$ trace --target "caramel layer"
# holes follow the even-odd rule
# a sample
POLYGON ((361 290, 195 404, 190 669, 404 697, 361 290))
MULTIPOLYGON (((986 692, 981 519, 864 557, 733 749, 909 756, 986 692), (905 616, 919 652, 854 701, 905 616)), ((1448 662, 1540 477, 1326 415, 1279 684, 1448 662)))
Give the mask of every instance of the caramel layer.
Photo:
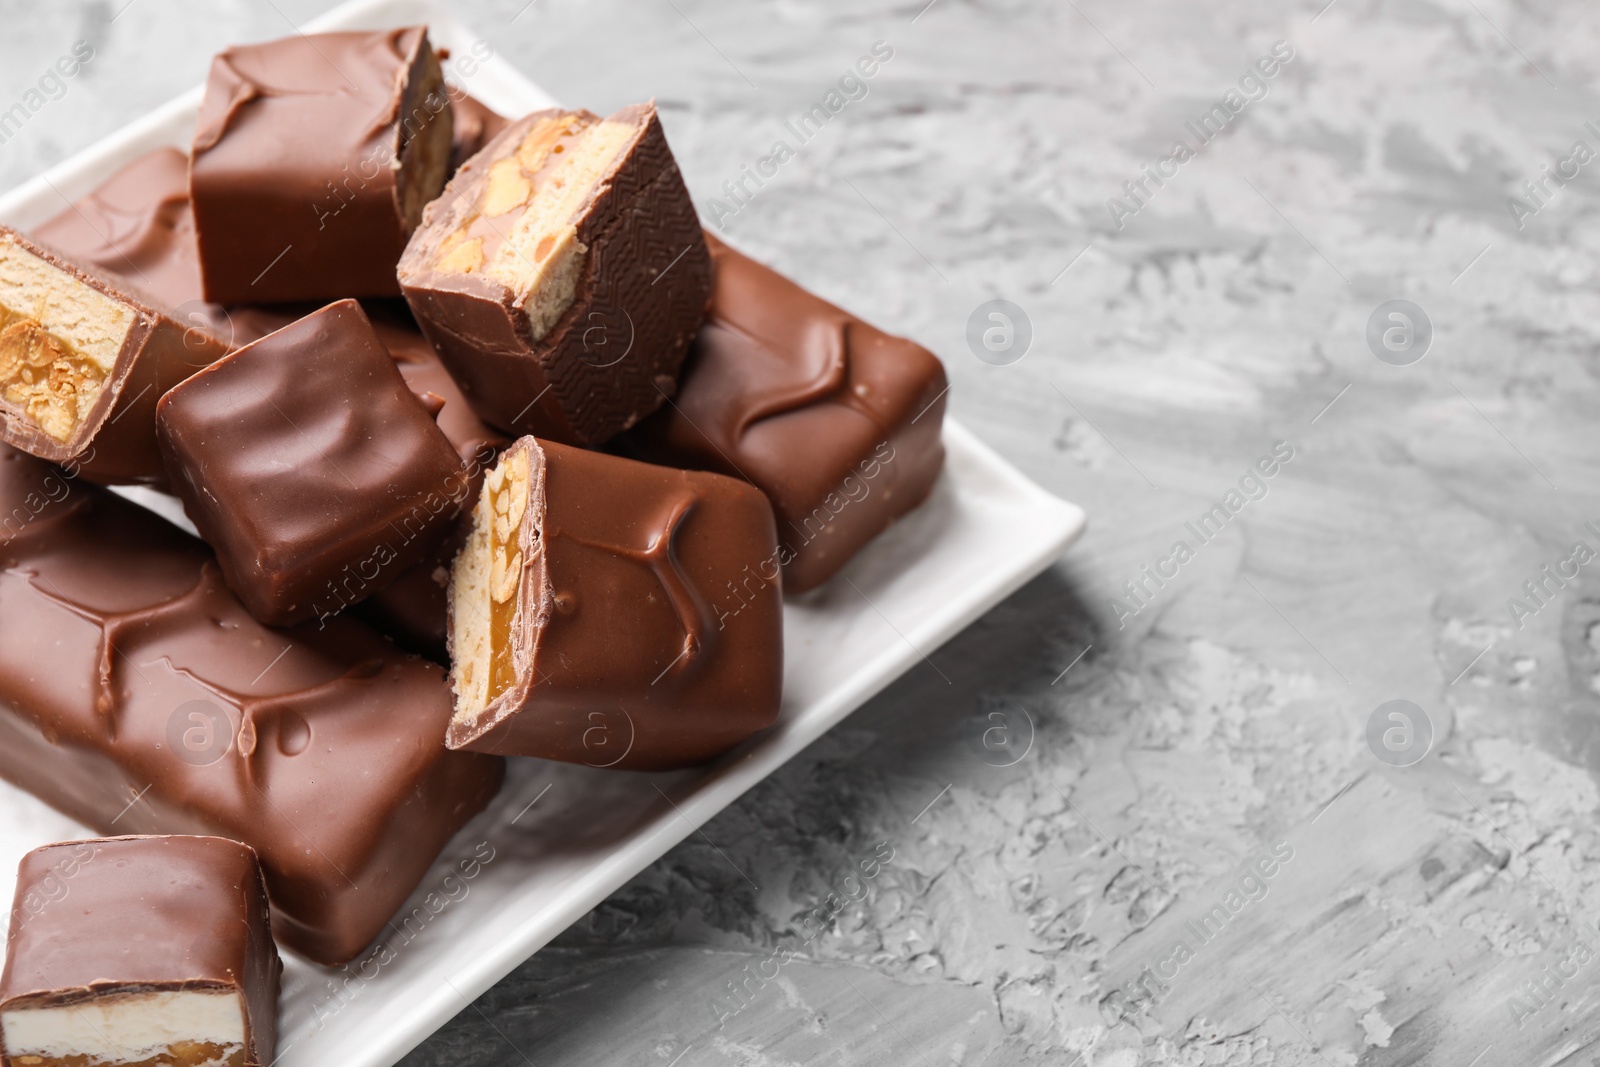
POLYGON ((53 1056, 49 1057, 25 1054, 11 1055, 10 1062, 18 1067, 246 1067, 246 1050, 238 1045, 223 1045, 211 1042, 179 1041, 146 1058, 135 1060, 121 1059, 113 1060, 84 1055, 53 1056))

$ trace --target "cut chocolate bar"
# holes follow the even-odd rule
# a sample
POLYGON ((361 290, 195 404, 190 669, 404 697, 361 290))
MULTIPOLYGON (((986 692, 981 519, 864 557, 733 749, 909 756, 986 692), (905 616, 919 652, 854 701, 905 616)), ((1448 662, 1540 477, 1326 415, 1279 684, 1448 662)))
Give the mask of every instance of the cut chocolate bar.
POLYGON ((227 589, 208 548, 150 512, 14 450, 0 450, 0 775, 99 833, 211 833, 251 844, 261 856, 279 942, 323 964, 347 962, 380 933, 454 832, 487 804, 499 787, 504 763, 491 757, 447 751, 441 743, 453 710, 447 679, 437 666, 407 655, 347 613, 287 631, 262 627, 227 589))
POLYGON ((165 391, 227 353, 227 344, 204 329, 185 327, 154 307, 150 299, 115 286, 104 276, 92 274, 13 231, 0 226, 0 415, 4 416, 3 441, 100 482, 159 483, 164 476, 155 433, 155 403, 165 391))
POLYGON ((173 485, 203 538, 214 547, 228 585, 261 621, 278 626, 332 615, 371 594, 426 557, 448 533, 472 487, 455 449, 411 390, 357 302, 348 299, 330 305, 222 359, 166 393, 158 407, 157 430, 173 485))
POLYGON ((255 851, 235 841, 204 836, 143 836, 49 844, 27 854, 20 864, 4 974, 0 978, 0 1040, 7 1062, 18 1067, 264 1067, 273 1062, 281 962, 270 935, 268 905, 255 851))
POLYGON ((394 267, 427 202, 437 196, 449 172, 452 135, 451 115, 440 66, 422 26, 389 30, 305 35, 231 48, 214 57, 193 144, 190 185, 206 299, 223 305, 399 294, 394 267))
POLYGON ((708 253, 689 197, 652 105, 639 105, 602 119, 587 112, 540 111, 511 124, 459 170, 439 199, 429 206, 400 263, 398 277, 419 323, 483 419, 503 429, 583 445, 599 444, 657 408, 672 388, 685 351, 704 313, 709 290, 708 253))
POLYGON ((822 583, 896 519, 926 500, 943 464, 940 434, 948 383, 939 358, 914 342, 886 334, 708 235, 713 257, 714 290, 711 312, 686 363, 676 399, 620 442, 621 451, 652 462, 715 471, 749 480, 769 496, 777 518, 785 592, 801 593, 822 583))
POLYGON ((451 747, 635 769, 679 767, 710 759, 771 724, 779 709, 782 679, 782 616, 772 512, 760 493, 744 483, 713 474, 672 470, 526 437, 513 444, 484 481, 466 544, 454 563, 451 587, 451 650, 456 707, 446 740, 451 747), (773 581, 748 579, 769 562, 773 581))

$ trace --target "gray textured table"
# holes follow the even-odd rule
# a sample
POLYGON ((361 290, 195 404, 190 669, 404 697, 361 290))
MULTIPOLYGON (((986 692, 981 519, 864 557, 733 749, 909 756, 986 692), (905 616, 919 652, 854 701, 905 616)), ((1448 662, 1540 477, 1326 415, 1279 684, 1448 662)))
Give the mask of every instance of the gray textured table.
MULTIPOLYGON (((1597 1059, 1600 789, 1600 551, 1594 231, 1600 127, 1594 14, 1574 0, 1551 0, 1540 15, 1502 0, 1246 2, 975 0, 887 3, 512 0, 459 5, 499 51, 563 100, 600 111, 655 95, 696 200, 733 240, 834 300, 938 350, 952 373, 952 411, 1039 482, 1090 509, 1091 533, 1067 558, 610 899, 416 1051, 409 1064, 714 1064, 1593 1064, 1597 1059), (754 196, 726 191, 878 41, 894 53, 754 196), (1009 366, 980 362, 965 340, 972 311, 993 297, 1014 301, 1031 321, 1032 348, 1009 366), (840 900, 844 875, 877 859, 863 900, 840 900), (998 723, 1013 743, 984 757, 971 738, 998 723)), ((12 2, 0 51, 0 110, 79 38, 96 48, 87 70, 0 147, 0 182, 13 185, 201 79, 209 52, 233 40, 283 35, 319 3, 12 2)))

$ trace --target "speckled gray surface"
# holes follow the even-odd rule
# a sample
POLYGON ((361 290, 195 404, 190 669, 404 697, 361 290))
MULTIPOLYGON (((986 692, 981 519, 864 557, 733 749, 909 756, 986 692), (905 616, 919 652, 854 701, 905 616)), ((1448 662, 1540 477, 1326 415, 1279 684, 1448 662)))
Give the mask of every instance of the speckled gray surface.
MULTIPOLYGON (((1600 150, 1596 15, 1576 0, 1337 0, 1333 4, 1151 0, 707 3, 702 0, 516 0, 453 5, 503 53, 563 100, 602 111, 653 94, 703 211, 880 40, 894 55, 726 224, 728 237, 824 294, 939 351, 952 373, 952 411, 1040 483, 1090 509, 1091 533, 1066 559, 981 622, 652 867, 413 1053, 408 1064, 1087 1064, 1591 1064, 1600 1052, 1594 955, 1600 900, 1600 578, 1574 543, 1600 549, 1594 153, 1600 150), (1022 306, 1035 335, 1027 357, 1007 367, 980 363, 964 341, 969 313, 995 296, 1022 306), (1404 769, 1379 762, 1365 737, 1375 707, 1401 697, 1422 707, 1435 732, 1429 757, 1404 769), (1368 350, 1368 316, 1391 298, 1419 304, 1435 328, 1425 359, 1396 367, 1368 350), (996 716, 1034 736, 1020 760, 980 759, 970 740, 996 716), (1190 127, 1220 103, 1227 130, 1203 144, 1190 127), (1220 501, 1229 520, 1204 540, 1190 527, 1220 501)), ((4 3, 0 111, 80 37, 97 49, 89 67, 0 147, 0 181, 10 186, 201 79, 208 53, 231 40, 282 35, 322 4, 4 3)))

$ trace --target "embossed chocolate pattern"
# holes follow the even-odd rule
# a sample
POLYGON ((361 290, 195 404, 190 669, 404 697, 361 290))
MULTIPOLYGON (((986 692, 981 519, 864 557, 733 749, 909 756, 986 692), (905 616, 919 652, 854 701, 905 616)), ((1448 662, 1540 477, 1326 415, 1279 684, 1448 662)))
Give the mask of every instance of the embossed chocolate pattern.
POLYGON ((586 112, 539 111, 514 122, 462 167, 439 198, 429 205, 399 267, 400 281, 418 322, 485 421, 508 431, 586 445, 600 444, 658 407, 671 392, 684 353, 704 313, 709 287, 709 260, 698 221, 652 105, 639 105, 602 120, 586 112))

